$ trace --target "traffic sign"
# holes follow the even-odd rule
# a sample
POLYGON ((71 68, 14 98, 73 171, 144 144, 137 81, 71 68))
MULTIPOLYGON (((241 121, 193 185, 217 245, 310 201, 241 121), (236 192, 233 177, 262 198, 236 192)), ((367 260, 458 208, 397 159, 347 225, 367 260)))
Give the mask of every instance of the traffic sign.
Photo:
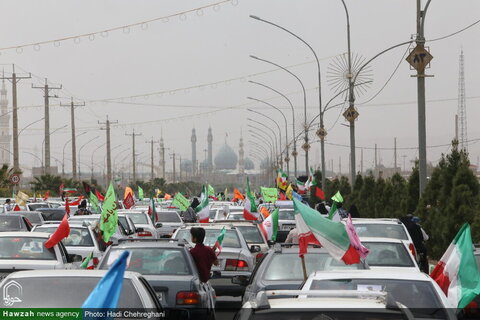
POLYGON ((352 122, 359 116, 359 114, 353 106, 350 106, 343 114, 347 121, 352 122))
POLYGON ((423 45, 417 45, 410 53, 407 57, 406 60, 414 69, 420 72, 423 71, 433 58, 429 51, 427 51, 423 45))
POLYGON ((13 184, 18 184, 20 181, 20 175, 18 174, 12 174, 10 177, 10 182, 13 184))

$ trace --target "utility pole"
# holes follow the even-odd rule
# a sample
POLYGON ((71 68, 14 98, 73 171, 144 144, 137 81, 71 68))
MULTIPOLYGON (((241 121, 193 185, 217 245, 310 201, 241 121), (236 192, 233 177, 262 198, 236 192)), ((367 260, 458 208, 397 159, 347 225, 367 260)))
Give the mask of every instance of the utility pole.
POLYGON ((133 183, 135 183, 136 179, 136 163, 135 144, 135 138, 136 136, 140 136, 143 134, 135 134, 134 128, 132 131, 132 134, 129 134, 125 133, 126 136, 131 136, 132 138, 132 157, 133 179, 133 183))
POLYGON ((341 161, 341 157, 339 157, 339 176, 342 176, 342 170, 341 161))
POLYGON ((416 37, 416 46, 406 59, 409 63, 417 72, 415 76, 417 81, 418 120, 419 164, 419 192, 421 197, 427 183, 427 170, 426 139, 426 119, 425 82, 425 78, 432 75, 426 75, 424 71, 434 57, 425 49, 425 43, 424 28, 426 13, 432 0, 428 0, 423 10, 421 0, 416 0, 416 28, 417 32, 416 37))
POLYGON ((182 158, 183 157, 179 156, 179 181, 183 180, 182 179, 182 158))
POLYGON ((44 86, 35 86, 34 87, 32 83, 32 88, 39 89, 43 90, 44 94, 44 114, 45 122, 45 155, 44 170, 46 174, 50 174, 50 132, 49 111, 49 98, 52 97, 58 98, 58 95, 50 96, 50 90, 58 90, 62 89, 62 85, 56 87, 52 87, 48 85, 47 79, 46 78, 44 86))
POLYGON ((405 161, 407 156, 405 155, 401 156, 403 157, 403 171, 406 172, 406 162, 405 161))
POLYGON ((118 124, 118 120, 113 122, 108 119, 108 114, 105 122, 102 122, 98 121, 98 124, 103 125, 104 123, 105 127, 99 128, 102 130, 106 130, 106 139, 107 159, 107 186, 112 180, 112 176, 111 157, 111 153, 110 132, 110 125, 113 124, 118 124))
POLYGON ((360 170, 362 175, 363 175, 363 168, 364 170, 363 163, 363 159, 364 161, 363 156, 363 148, 361 148, 361 166, 360 170))
POLYGON ((156 143, 159 141, 154 141, 152 136, 152 139, 150 141, 146 141, 146 143, 150 143, 151 145, 151 181, 153 181, 154 177, 154 143, 156 143))
POLYGON ((163 137, 163 133, 162 136, 160 139, 160 163, 162 170, 162 177, 166 182, 166 176, 165 169, 166 165, 165 158, 165 147, 163 137))
POLYGON ((394 171, 396 174, 397 170, 397 139, 395 136, 394 141, 394 171))
POLYGON ((62 106, 67 107, 69 106, 71 110, 71 119, 72 139, 72 175, 74 180, 78 179, 77 178, 77 174, 76 167, 77 167, 76 160, 77 159, 76 154, 76 149, 75 128, 75 117, 74 108, 78 106, 85 106, 85 103, 79 104, 75 104, 72 96, 70 104, 59 104, 62 106))
POLYGON ((19 153, 18 130, 18 120, 17 97, 17 84, 20 80, 25 79, 31 79, 31 73, 27 76, 17 76, 15 72, 15 65, 13 65, 13 71, 11 77, 6 77, 2 75, 1 79, 11 81, 12 85, 12 116, 13 126, 12 124, 13 129, 12 133, 13 139, 13 165, 15 173, 20 171, 19 160, 19 153))

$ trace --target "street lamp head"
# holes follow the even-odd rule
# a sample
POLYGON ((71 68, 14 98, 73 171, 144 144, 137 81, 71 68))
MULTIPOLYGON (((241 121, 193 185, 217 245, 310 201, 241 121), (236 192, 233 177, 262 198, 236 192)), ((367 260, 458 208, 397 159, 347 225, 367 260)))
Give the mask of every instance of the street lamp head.
POLYGON ((249 15, 250 18, 257 20, 262 20, 257 16, 253 15, 249 15))

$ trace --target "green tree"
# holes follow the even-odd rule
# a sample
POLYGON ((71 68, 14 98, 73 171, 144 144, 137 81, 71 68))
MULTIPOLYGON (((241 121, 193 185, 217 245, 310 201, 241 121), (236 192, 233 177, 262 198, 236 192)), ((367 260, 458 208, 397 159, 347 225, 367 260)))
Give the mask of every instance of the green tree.
POLYGON ((35 177, 33 182, 31 183, 35 191, 45 193, 43 192, 49 191, 52 196, 59 196, 59 187, 62 183, 62 179, 60 176, 56 176, 47 174, 48 175, 44 175, 37 177, 35 177))

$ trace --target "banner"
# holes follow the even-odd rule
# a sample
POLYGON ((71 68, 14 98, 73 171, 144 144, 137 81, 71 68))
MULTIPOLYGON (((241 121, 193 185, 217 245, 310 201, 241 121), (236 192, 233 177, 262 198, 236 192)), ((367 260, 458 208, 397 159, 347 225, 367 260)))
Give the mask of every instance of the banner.
POLYGON ((190 205, 190 203, 188 199, 184 197, 182 193, 178 192, 174 197, 172 204, 174 206, 183 211, 187 210, 190 205))
POLYGON ((278 192, 277 188, 269 188, 261 187, 261 191, 263 199, 264 202, 268 202, 275 203, 278 198, 278 192))
POLYGON ((29 196, 26 194, 20 191, 18 191, 16 196, 16 200, 15 201, 17 205, 21 206, 25 206, 27 201, 29 200, 29 196))

